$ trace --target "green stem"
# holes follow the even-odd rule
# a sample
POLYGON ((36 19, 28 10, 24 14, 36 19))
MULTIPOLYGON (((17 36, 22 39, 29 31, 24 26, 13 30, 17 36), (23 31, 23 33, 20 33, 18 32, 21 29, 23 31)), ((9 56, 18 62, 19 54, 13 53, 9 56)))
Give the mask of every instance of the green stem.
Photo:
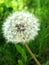
POLYGON ((30 54, 37 64, 38 65, 42 65, 40 63, 32 52, 26 42, 25 44, 24 44, 30 54))

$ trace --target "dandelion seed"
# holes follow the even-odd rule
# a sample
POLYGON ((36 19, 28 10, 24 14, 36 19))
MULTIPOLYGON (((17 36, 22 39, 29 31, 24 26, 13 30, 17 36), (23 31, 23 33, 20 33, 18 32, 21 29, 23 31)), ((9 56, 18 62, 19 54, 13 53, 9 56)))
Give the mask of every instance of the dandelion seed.
POLYGON ((39 25, 40 27, 40 25, 37 18, 33 15, 32 14, 27 12, 27 13, 23 11, 19 12, 14 12, 13 14, 9 15, 5 22, 3 24, 2 31, 3 29, 3 34, 7 41, 10 42, 14 43, 18 42, 16 43, 21 42, 25 41, 24 40, 28 42, 28 41, 32 39, 33 41, 35 38, 37 34, 38 36, 39 25))

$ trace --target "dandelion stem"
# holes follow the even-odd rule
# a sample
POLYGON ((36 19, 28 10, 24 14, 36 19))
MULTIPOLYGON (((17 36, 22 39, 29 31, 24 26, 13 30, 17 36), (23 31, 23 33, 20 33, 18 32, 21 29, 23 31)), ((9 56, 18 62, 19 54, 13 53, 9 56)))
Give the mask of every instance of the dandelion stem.
POLYGON ((42 65, 40 63, 32 52, 26 42, 25 44, 24 44, 30 54, 37 64, 38 65, 42 65))

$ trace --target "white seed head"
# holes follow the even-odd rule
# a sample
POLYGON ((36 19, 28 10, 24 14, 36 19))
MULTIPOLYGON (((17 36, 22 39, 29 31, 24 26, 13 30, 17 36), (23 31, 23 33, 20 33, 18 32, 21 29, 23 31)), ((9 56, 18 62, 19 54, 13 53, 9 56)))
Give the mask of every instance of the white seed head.
POLYGON ((38 21, 38 20, 33 14, 26 12, 22 11, 20 12, 15 12, 13 13, 9 16, 8 17, 3 24, 2 28, 3 32, 3 35, 8 42, 16 43, 20 42, 24 42, 24 41, 28 42, 30 40, 34 40, 35 38, 38 34, 38 32, 40 24, 38 21))

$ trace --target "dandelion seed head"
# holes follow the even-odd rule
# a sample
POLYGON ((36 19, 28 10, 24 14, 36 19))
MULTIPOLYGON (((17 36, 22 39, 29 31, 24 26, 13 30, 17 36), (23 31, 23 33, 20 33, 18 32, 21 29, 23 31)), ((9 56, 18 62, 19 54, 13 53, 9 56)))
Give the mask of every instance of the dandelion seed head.
POLYGON ((32 14, 27 12, 22 11, 20 12, 15 12, 8 16, 4 23, 3 24, 2 28, 3 32, 3 35, 8 42, 16 43, 20 42, 24 42, 24 40, 28 42, 30 40, 34 40, 37 35, 38 35, 38 31, 40 30, 39 25, 40 27, 40 23, 39 23, 37 18, 32 14))

